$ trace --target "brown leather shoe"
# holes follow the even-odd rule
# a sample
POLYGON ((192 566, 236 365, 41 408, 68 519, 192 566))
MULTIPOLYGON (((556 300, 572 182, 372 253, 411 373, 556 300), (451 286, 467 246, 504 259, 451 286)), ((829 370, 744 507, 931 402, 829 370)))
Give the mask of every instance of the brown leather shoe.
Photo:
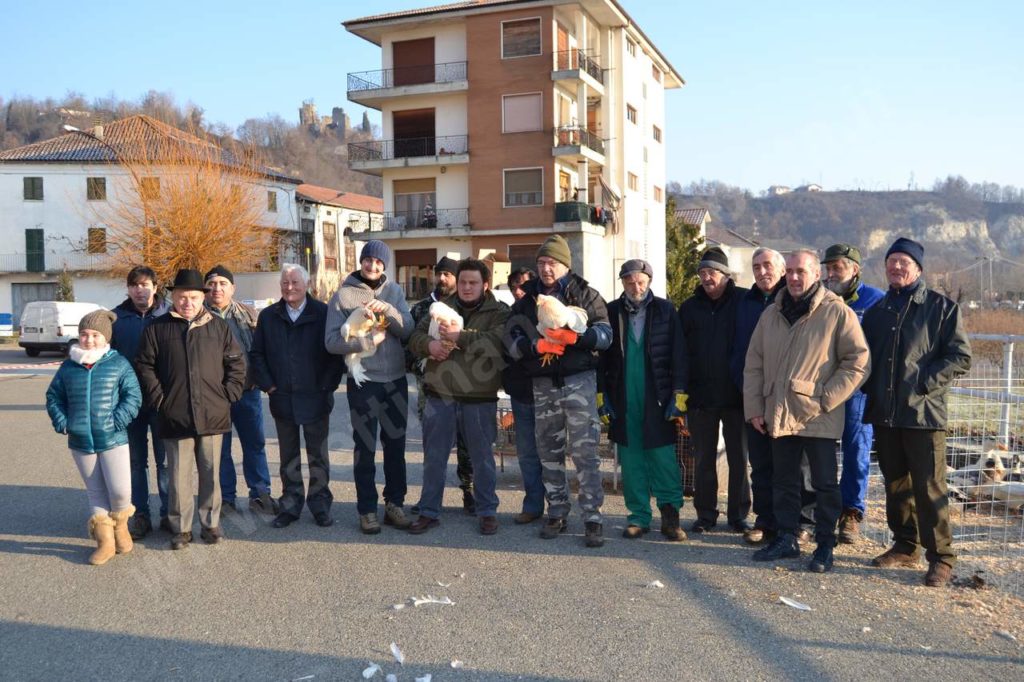
POLYGON ((622 537, 629 539, 638 539, 644 536, 649 530, 649 528, 641 527, 636 525, 630 524, 623 530, 622 537))
POLYGON ((925 577, 925 584, 930 587, 944 587, 950 582, 952 568, 947 564, 940 561, 930 562, 929 568, 925 577))
POLYGON ((861 536, 860 525, 863 519, 863 515, 857 509, 846 509, 840 518, 838 526, 838 541, 843 544, 855 544, 860 540, 861 536))
POLYGON ((482 535, 492 535, 496 533, 498 529, 498 521, 496 516, 481 516, 479 520, 479 530, 482 535))
POLYGON ((421 534, 426 532, 430 529, 440 525, 438 520, 421 515, 416 520, 409 525, 407 529, 410 534, 421 534))
POLYGON ((526 512, 521 512, 515 516, 513 520, 516 525, 523 525, 531 523, 540 518, 543 514, 526 512))
POLYGON ((885 568, 916 567, 919 563, 919 554, 908 554, 897 551, 894 546, 882 554, 872 559, 871 564, 876 567, 885 568))

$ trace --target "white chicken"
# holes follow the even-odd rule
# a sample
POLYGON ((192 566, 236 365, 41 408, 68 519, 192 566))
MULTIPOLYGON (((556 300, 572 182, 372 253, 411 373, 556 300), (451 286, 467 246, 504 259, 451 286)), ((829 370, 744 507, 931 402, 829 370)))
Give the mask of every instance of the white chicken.
POLYGON ((443 324, 447 325, 451 330, 461 330, 464 325, 464 321, 462 317, 455 309, 440 301, 436 301, 430 305, 428 313, 431 319, 428 331, 429 336, 434 339, 443 341, 450 349, 455 347, 454 343, 442 340, 440 336, 440 326, 443 324))
MULTIPOLYGON (((387 326, 386 322, 364 307, 359 307, 352 312, 340 330, 341 337, 347 342, 355 338, 362 338, 369 337, 382 330, 387 326)), ((354 381, 359 386, 368 379, 366 372, 362 365, 362 360, 375 354, 378 346, 374 345, 369 349, 346 354, 344 358, 347 367, 354 381)))
MULTIPOLYGON (((538 294, 537 299, 538 332, 549 341, 555 341, 547 335, 547 330, 556 330, 566 328, 580 334, 587 331, 588 314, 584 309, 574 306, 568 306, 564 304, 555 297, 542 294, 538 294)), ((550 363, 555 356, 547 352, 542 358, 542 366, 550 363)))

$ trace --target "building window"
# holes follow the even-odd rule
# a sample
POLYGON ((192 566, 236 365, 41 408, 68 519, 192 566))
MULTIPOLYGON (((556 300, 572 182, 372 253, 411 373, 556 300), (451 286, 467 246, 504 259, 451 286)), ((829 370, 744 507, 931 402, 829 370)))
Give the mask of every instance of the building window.
POLYGON ((639 191, 639 181, 638 176, 632 173, 627 173, 627 186, 629 190, 634 191, 639 191))
POLYGON ((310 234, 315 231, 315 222, 313 219, 301 218, 300 221, 300 228, 303 233, 310 234))
POLYGON ((662 142, 662 131, 656 124, 653 128, 653 136, 654 140, 658 142, 662 142))
POLYGON ((629 55, 635 57, 636 55, 636 50, 637 46, 635 42, 627 37, 626 42, 626 50, 629 55))
POLYGON ((536 56, 541 54, 542 45, 541 22, 540 17, 522 20, 506 21, 502 22, 502 59, 529 56, 536 56))
POLYGON ((24 187, 23 196, 25 200, 43 201, 43 177, 23 177, 23 183, 24 187))
POLYGON ((160 195, 160 179, 157 177, 144 177, 140 179, 140 191, 143 199, 148 201, 158 199, 160 195))
POLYGON ((661 83, 662 77, 661 71, 657 66, 652 64, 652 76, 655 82, 661 83))
POLYGON ((653 186, 653 197, 655 201, 659 202, 663 202, 663 192, 662 188, 657 186, 653 186))
POLYGON ((631 105, 627 105, 627 119, 631 122, 635 124, 637 123, 637 112, 636 108, 631 105))
POLYGON ((87 249, 89 254, 103 254, 107 253, 107 232, 106 228, 88 228, 88 234, 87 249))
POLYGON ((41 272, 45 271, 44 229, 36 228, 26 228, 25 233, 26 255, 26 271, 31 272, 41 272))
POLYGON ((105 177, 87 177, 87 199, 92 201, 107 200, 105 177))
POLYGON ((504 170, 504 207, 538 206, 543 205, 543 168, 538 168, 526 169, 504 170))
POLYGON ((521 267, 527 267, 532 270, 536 270, 536 260, 537 252, 543 244, 537 243, 532 244, 509 244, 507 252, 511 265, 511 269, 515 270, 521 267))
POLYGON ((326 269, 331 272, 336 272, 338 269, 338 257, 337 228, 335 223, 323 222, 324 261, 326 269))
POLYGON ((436 187, 436 178, 422 178, 420 179, 394 180, 393 187, 394 214, 386 218, 386 229, 402 230, 407 228, 426 227, 436 227, 437 216, 436 187))
POLYGON ((267 193, 267 212, 277 212, 277 192, 273 190, 269 190, 267 193))
POLYGON ((519 95, 506 95, 502 97, 503 109, 503 132, 511 133, 542 130, 542 93, 531 93, 519 95))
POLYGON ((311 212, 311 209, 309 205, 307 204, 306 203, 303 207, 303 212, 307 214, 311 212))

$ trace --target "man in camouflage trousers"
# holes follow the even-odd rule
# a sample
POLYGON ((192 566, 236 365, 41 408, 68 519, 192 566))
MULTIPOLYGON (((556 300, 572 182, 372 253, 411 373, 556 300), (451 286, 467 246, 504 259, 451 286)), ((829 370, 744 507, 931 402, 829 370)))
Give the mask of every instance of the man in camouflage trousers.
POLYGON ((507 327, 506 345, 510 355, 533 379, 536 440, 542 467, 542 479, 548 504, 548 515, 540 534, 543 539, 553 539, 566 530, 570 507, 565 463, 567 455, 573 459, 579 482, 579 501, 585 525, 585 545, 598 548, 604 544, 600 507, 604 503, 598 451, 599 425, 596 405, 598 352, 609 348, 612 336, 605 301, 586 281, 571 271, 571 256, 568 244, 563 237, 554 234, 540 247, 537 257, 538 278, 524 284, 526 295, 515 303, 507 327), (537 331, 538 315, 537 294, 553 296, 563 304, 583 308, 588 314, 587 330, 579 334, 568 329, 548 330, 543 337, 537 331))
MULTIPOLYGON (((458 264, 454 259, 445 256, 440 259, 434 268, 435 288, 429 295, 415 304, 410 310, 415 327, 424 318, 428 316, 430 307, 433 303, 456 293, 456 271, 458 264)), ((473 467, 466 444, 460 431, 457 435, 457 474, 463 494, 463 508, 467 514, 475 514, 475 502, 473 492, 473 467)), ((416 378, 417 386, 417 413, 422 426, 426 397, 424 382, 424 363, 412 355, 407 348, 407 358, 410 369, 416 378)), ((414 505, 412 512, 418 515, 420 510, 414 505)))

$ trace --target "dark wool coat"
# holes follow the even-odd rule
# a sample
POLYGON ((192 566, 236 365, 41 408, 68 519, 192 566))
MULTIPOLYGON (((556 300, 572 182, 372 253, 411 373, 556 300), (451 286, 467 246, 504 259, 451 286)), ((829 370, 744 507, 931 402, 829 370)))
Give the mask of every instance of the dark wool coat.
POLYGON ((742 394, 734 381, 730 371, 730 363, 735 342, 736 312, 739 301, 749 291, 728 280, 724 293, 718 301, 712 301, 701 286, 697 287, 694 294, 680 305, 679 314, 689 354, 689 395, 688 408, 741 408, 743 403, 742 394))
POLYGON ((306 294, 306 306, 294 323, 289 316, 285 300, 280 300, 260 312, 250 355, 254 379, 262 391, 277 387, 269 396, 270 411, 275 419, 301 424, 313 423, 332 411, 334 404, 334 394, 344 372, 344 357, 328 353, 324 344, 324 338, 328 306, 306 294))
POLYGON ((135 362, 135 366, 147 406, 158 412, 157 432, 160 438, 175 439, 226 433, 231 430, 230 405, 241 397, 246 379, 247 365, 244 352, 226 323, 203 308, 191 323, 172 311, 160 317, 145 329, 135 362))

